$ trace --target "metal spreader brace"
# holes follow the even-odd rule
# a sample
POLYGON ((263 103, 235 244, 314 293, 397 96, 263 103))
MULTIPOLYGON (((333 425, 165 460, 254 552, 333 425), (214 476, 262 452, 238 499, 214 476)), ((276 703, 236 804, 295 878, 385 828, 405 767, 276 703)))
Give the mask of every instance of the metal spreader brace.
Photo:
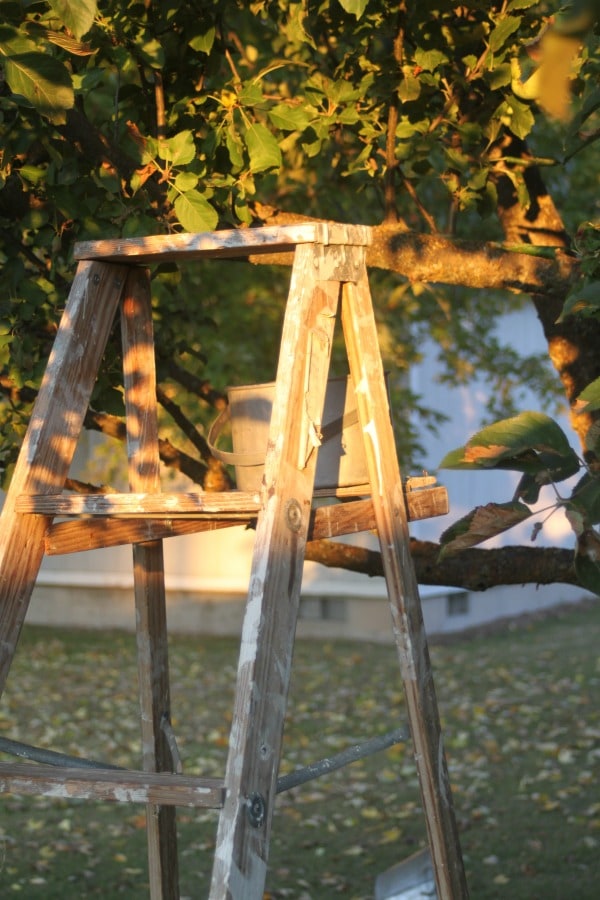
POLYGON ((178 805, 221 809, 209 900, 260 900, 263 895, 306 541, 369 529, 378 533, 439 900, 461 900, 468 896, 450 788, 420 600, 409 549, 407 520, 444 512, 447 500, 443 487, 404 492, 399 470, 365 262, 370 230, 366 227, 316 224, 88 242, 76 245, 77 271, 6 499, 0 525, 0 691, 4 688, 42 558, 49 555, 129 543, 133 548, 139 679, 141 702, 143 771, 125 771, 103 766, 20 762, 0 763, 0 790, 11 792, 146 803, 151 900, 174 900, 179 897, 175 810, 178 805), (173 494, 160 489, 155 364, 148 264, 293 252, 293 259, 262 484, 257 492, 173 494), (169 716, 170 705, 162 538, 255 519, 257 528, 242 636, 228 759, 223 780, 179 774, 169 716), (66 479, 115 315, 119 309, 122 333, 130 492, 86 495, 65 493, 66 479), (368 469, 368 498, 313 508, 315 469, 335 319, 340 301, 342 324, 368 469))

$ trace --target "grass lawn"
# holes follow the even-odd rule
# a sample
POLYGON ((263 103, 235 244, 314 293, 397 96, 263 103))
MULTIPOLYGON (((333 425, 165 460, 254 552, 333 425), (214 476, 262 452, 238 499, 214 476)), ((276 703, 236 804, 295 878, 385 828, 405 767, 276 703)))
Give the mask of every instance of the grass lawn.
MULTIPOLYGON (((600 892, 600 605, 582 606, 535 622, 519 622, 488 636, 461 638, 430 648, 468 880, 472 900, 595 900, 600 892)), ((410 746, 400 745, 279 797, 274 823, 268 884, 269 898, 372 898, 375 876, 425 844, 425 827, 410 746)), ((8 738, 138 768, 139 746, 134 638, 123 633, 71 632, 26 627, 0 708, 0 732, 8 738)), ((124 896, 132 900, 148 897, 143 808, 118 804, 73 802, 3 795, 0 822, 0 896, 42 900, 124 896)), ((393 646, 316 642, 297 642, 281 773, 333 753, 373 734, 387 732, 405 720, 401 680, 393 646)), ((237 657, 237 641, 176 636, 171 639, 173 722, 186 773, 223 775, 237 657)), ((178 810, 182 898, 207 897, 217 812, 178 810)))

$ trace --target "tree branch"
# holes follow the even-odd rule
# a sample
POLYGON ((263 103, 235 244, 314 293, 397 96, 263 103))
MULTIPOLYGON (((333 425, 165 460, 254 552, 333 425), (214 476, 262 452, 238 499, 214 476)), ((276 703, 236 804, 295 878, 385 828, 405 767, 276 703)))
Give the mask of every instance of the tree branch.
POLYGON ((183 412, 180 406, 168 397, 164 390, 157 385, 157 400, 163 408, 170 416, 183 433, 198 451, 203 460, 207 460, 210 456, 210 451, 207 442, 203 436, 183 412))
MULTIPOLYGON (((440 559, 440 545, 431 542, 411 540, 411 552, 418 582, 429 585, 452 586, 473 591, 482 591, 501 585, 535 584, 540 585, 559 583, 578 585, 573 562, 573 552, 567 549, 511 546, 487 550, 474 547, 440 559)), ((327 540, 320 540, 307 543, 306 559, 317 562, 328 567, 340 568, 372 576, 384 576, 380 552, 327 540)))
MULTIPOLYGON (((414 282, 442 283, 465 286, 477 289, 500 289, 551 297, 565 293, 579 275, 578 261, 572 256, 559 250, 546 256, 513 251, 501 245, 487 242, 452 239, 438 235, 430 235, 404 231, 404 225, 385 224, 372 227, 373 242, 367 251, 367 266, 399 273, 414 282)), ((257 206, 257 213, 265 225, 282 225, 316 220, 301 215, 281 212, 265 206, 257 206)), ((289 264, 292 256, 263 254, 249 257, 252 262, 258 264, 289 264)))
MULTIPOLYGON (((195 483, 203 486, 206 478, 208 469, 206 464, 190 456, 177 448, 169 441, 165 439, 159 439, 159 455, 162 463, 187 476, 195 483)), ((89 409, 84 419, 84 427, 90 430, 94 430, 124 442, 126 438, 126 426, 124 420, 116 416, 89 409)))
POLYGON ((216 390, 208 380, 199 378, 179 365, 173 358, 167 358, 160 362, 167 376, 183 387, 192 394, 200 398, 208 404, 218 410, 224 409, 227 404, 226 398, 222 392, 216 390))

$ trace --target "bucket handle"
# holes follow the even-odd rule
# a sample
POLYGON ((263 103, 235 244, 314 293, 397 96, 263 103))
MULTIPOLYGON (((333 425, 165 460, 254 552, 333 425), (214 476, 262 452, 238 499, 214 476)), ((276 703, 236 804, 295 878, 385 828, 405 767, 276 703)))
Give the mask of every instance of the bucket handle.
POLYGON ((228 404, 220 413, 211 425, 207 437, 207 443, 212 455, 223 463, 234 466, 254 466, 263 464, 265 455, 264 452, 246 453, 242 454, 219 449, 216 445, 219 438, 222 432, 231 419, 230 407, 228 404))
MULTIPOLYGON (((212 455, 225 464, 235 466, 252 466, 263 465, 265 460, 265 452, 239 453, 219 449, 216 445, 222 432, 231 419, 229 404, 219 414, 210 427, 207 437, 207 443, 212 455)), ((322 443, 326 443, 340 435, 346 429, 358 423, 358 410, 354 409, 322 427, 321 432, 322 443)))

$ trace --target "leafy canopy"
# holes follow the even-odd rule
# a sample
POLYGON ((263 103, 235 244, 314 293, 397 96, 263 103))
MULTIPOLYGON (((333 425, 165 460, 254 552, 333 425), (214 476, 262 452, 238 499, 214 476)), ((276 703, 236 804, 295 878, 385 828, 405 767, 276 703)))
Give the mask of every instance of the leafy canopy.
MULTIPOLYGON (((191 0, 102 0, 0 0, 0 121, 0 386, 6 401, 0 404, 0 462, 8 472, 22 436, 73 270, 71 251, 74 240, 244 226, 259 222, 274 208, 345 221, 396 224, 400 228, 502 239, 497 215, 500 187, 509 183, 523 207, 529 203, 528 170, 542 167, 578 215, 581 204, 565 187, 563 163, 570 165, 572 184, 578 184, 577 153, 593 153, 600 99, 595 0, 575 0, 559 16, 554 3, 531 0, 406 2, 387 0, 191 0), (553 123, 539 115, 540 107, 553 115, 553 123)), ((227 265, 211 272, 161 267, 153 281, 161 385, 166 399, 196 426, 212 416, 226 382, 270 377, 285 290, 285 273, 227 265)), ((476 375, 489 381, 490 408, 496 415, 514 411, 521 380, 548 396, 554 388, 548 369, 534 356, 522 360, 493 334, 495 318, 518 299, 413 285, 395 276, 372 273, 386 364, 402 375, 419 356, 424 337, 436 339, 444 377, 466 383, 476 375)), ((495 460, 498 465, 519 462, 527 499, 547 477, 561 476, 575 465, 569 451, 538 450, 533 446, 495 460)), ((119 350, 110 345, 106 372, 96 388, 94 406, 109 413, 122 413, 119 350)), ((564 315, 597 311, 597 270, 592 268, 565 307, 564 315)), ((419 411, 419 427, 440 423, 443 414, 423 407, 399 377, 394 385, 399 405, 419 411)), ((417 434, 409 428, 399 435, 404 453, 414 449, 417 434)), ((207 468, 200 430, 193 449, 207 468)), ((580 402, 597 408, 597 385, 580 402)), ((597 240, 594 225, 581 234, 582 241, 597 240)))

